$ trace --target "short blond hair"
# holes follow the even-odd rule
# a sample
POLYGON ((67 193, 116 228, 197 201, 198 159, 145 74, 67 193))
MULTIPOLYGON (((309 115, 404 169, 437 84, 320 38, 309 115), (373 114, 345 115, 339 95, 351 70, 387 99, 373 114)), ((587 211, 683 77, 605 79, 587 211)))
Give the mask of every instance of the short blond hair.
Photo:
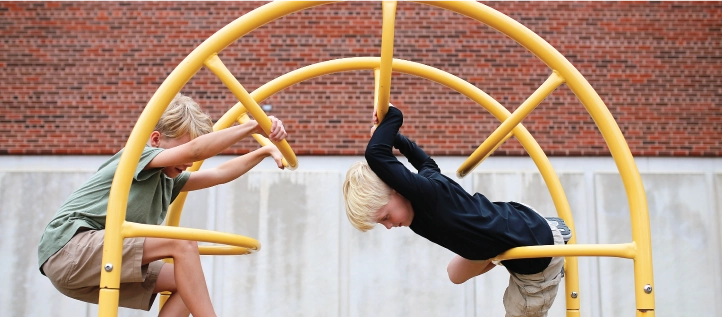
POLYGON ((213 123, 211 118, 201 110, 199 105, 190 97, 178 93, 170 103, 153 130, 158 131, 163 137, 172 139, 181 137, 188 133, 192 139, 202 135, 207 134, 213 131, 213 123))
POLYGON ((392 189, 377 176, 371 169, 366 161, 361 161, 352 165, 348 171, 343 186, 347 217, 353 226, 357 229, 364 232, 373 228, 377 224, 376 213, 378 210, 389 202, 392 189))

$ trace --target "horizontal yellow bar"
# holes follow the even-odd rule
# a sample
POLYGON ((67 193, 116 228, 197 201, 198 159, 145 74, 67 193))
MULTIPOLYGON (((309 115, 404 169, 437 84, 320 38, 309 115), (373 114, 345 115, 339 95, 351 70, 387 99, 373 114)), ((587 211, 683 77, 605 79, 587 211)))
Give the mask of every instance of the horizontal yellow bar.
POLYGON ((260 244, 257 240, 247 237, 233 234, 207 230, 190 228, 184 228, 169 226, 162 226, 142 224, 127 221, 122 224, 121 231, 123 236, 127 238, 132 237, 151 237, 176 239, 217 243, 246 248, 257 251, 260 249, 260 244))
POLYGON ((562 245, 551 245, 537 246, 519 247, 511 249, 497 256, 492 260, 502 260, 528 258, 570 256, 597 256, 616 257, 632 259, 636 256, 637 251, 636 244, 634 242, 622 244, 584 244, 562 245))

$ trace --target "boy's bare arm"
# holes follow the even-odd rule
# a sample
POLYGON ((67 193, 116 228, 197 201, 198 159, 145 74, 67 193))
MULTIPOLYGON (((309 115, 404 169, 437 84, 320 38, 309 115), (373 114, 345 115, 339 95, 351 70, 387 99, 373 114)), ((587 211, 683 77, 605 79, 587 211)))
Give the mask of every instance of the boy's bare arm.
POLYGON ((485 273, 497 266, 489 260, 475 261, 466 259, 456 254, 447 267, 447 272, 450 280, 456 284, 461 284, 474 277, 485 273))
MULTIPOLYGON (((261 133, 263 132, 259 125, 254 119, 243 124, 200 136, 186 143, 163 151, 156 156, 145 168, 155 168, 185 164, 207 159, 218 154, 232 145, 254 133, 261 133)), ((281 121, 269 115, 272 121, 272 126, 269 138, 272 142, 277 142, 285 138, 287 135, 281 121)))
POLYGON ((190 178, 180 191, 190 191, 202 189, 229 182, 241 176, 257 165, 267 156, 272 156, 280 170, 284 168, 282 161, 283 157, 280 151, 273 145, 268 145, 256 150, 228 161, 215 168, 191 173, 190 178))

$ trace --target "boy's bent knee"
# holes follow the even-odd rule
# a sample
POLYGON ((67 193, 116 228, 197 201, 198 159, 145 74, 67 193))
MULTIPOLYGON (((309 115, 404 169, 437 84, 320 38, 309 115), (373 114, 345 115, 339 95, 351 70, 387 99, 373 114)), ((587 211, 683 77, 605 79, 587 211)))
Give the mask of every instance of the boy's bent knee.
POLYGON ((198 253, 198 244, 196 241, 186 240, 174 240, 173 244, 173 248, 177 251, 183 253, 198 253))

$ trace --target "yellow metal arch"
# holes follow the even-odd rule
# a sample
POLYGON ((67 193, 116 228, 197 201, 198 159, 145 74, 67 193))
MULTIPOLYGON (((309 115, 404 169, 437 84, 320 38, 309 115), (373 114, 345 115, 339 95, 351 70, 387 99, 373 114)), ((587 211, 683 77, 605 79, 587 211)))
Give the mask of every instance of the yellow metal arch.
MULTIPOLYGON (((221 73, 220 78, 243 103, 255 116, 266 133, 270 130, 270 122, 258 105, 248 95, 240 84, 223 74, 223 67, 214 62, 213 57, 237 39, 258 27, 275 19, 300 10, 325 3, 326 2, 273 2, 252 11, 231 23, 217 32, 188 55, 163 83, 152 97, 140 116, 129 137, 118 165, 110 192, 102 262, 104 267, 114 268, 109 270, 101 269, 99 304, 99 314, 103 316, 117 316, 122 252, 122 242, 126 237, 137 236, 132 223, 125 221, 127 201, 133 173, 138 163, 143 147, 163 112, 172 99, 195 73, 208 62, 212 71, 221 73)), ((221 243, 248 249, 260 249, 260 244, 254 240, 249 244, 246 237, 204 230, 163 226, 143 227, 145 236, 153 236, 221 243)), ((285 140, 277 145, 292 168, 297 166, 295 155, 285 140)), ((239 254, 243 249, 235 249, 239 254)))
MULTIPOLYGON (((595 91, 581 74, 565 57, 540 37, 516 21, 497 11, 475 2, 458 1, 428 1, 423 3, 460 13, 496 29, 516 41, 540 59, 554 71, 558 72, 592 117, 604 138, 620 173, 625 188, 630 209, 630 216, 632 227, 632 245, 636 251, 633 262, 635 279, 635 292, 637 316, 654 316, 654 292, 650 222, 646 197, 640 174, 624 137, 609 110, 595 91)), ((482 159, 476 156, 468 160, 470 165, 474 165, 473 161, 482 159)))
MULTIPOLYGON (((448 73, 417 63, 393 59, 393 25, 396 6, 395 1, 384 1, 382 50, 380 59, 371 57, 335 60, 308 66, 280 77, 248 94, 223 65, 216 55, 230 44, 257 27, 294 12, 330 2, 325 1, 271 2, 239 18, 220 30, 197 48, 173 71, 150 100, 131 133, 116 174, 110 196, 103 263, 111 264, 118 269, 101 272, 100 315, 117 316, 121 244, 124 237, 147 236, 168 237, 229 244, 237 247, 211 247, 202 251, 211 254, 239 254, 261 247, 255 240, 235 235, 195 229, 148 226, 129 223, 124 221, 130 182, 144 145, 153 127, 172 98, 201 67, 205 66, 212 70, 241 102, 228 111, 222 119, 225 126, 244 119, 245 112, 251 112, 267 132, 270 124, 256 103, 297 82, 332 72, 348 70, 373 69, 375 73, 375 104, 381 114, 386 112, 390 90, 391 70, 399 71, 436 81, 458 91, 483 106, 502 122, 501 126, 463 163, 458 172, 462 176, 468 173, 507 139, 513 135, 520 141, 536 164, 549 189, 558 212, 575 231, 570 209, 559 180, 544 153, 520 122, 555 88, 564 83, 574 92, 593 118, 608 145, 622 178, 629 200, 633 242, 624 244, 594 245, 574 245, 574 239, 567 246, 538 246, 512 249, 496 258, 501 259, 548 256, 566 256, 567 276, 566 283, 568 291, 578 289, 576 256, 612 256, 633 259, 634 263, 637 316, 654 316, 654 301, 650 230, 646 199, 639 172, 621 132, 601 99, 578 71, 554 48, 527 28, 503 14, 476 2, 418 1, 422 3, 460 13, 492 27, 516 41, 542 60, 552 70, 549 79, 512 114, 478 88, 448 73)), ((567 293, 567 316, 579 316, 579 299, 567 293)), ((278 145, 291 167, 296 167, 295 156, 286 143, 278 145)), ((169 224, 179 219, 184 197, 176 200, 176 216, 169 215, 169 224)), ((218 123, 215 128, 223 128, 218 123)), ((194 168, 201 166, 199 161, 194 168)))

